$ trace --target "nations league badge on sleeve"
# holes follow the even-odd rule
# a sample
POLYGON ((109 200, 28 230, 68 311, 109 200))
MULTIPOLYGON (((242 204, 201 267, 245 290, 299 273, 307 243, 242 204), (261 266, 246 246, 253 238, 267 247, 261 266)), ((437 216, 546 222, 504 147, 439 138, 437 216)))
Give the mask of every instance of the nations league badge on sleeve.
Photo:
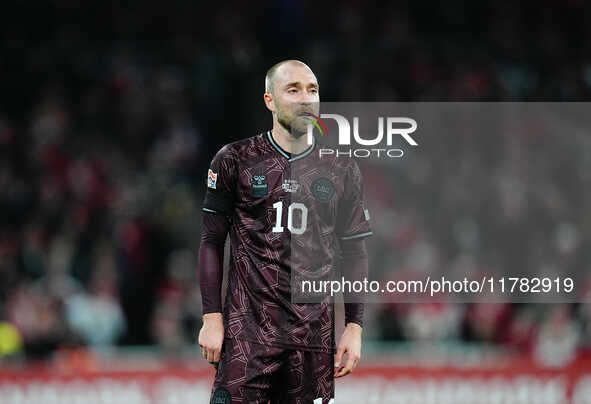
POLYGON ((211 169, 208 170, 207 187, 212 189, 216 189, 216 185, 217 179, 218 174, 213 172, 211 169))

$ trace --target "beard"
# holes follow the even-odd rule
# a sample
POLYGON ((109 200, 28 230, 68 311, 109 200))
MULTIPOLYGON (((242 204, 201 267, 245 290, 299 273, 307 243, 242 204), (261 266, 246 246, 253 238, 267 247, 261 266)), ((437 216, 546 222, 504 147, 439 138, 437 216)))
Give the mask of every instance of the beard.
POLYGON ((282 114, 278 114, 277 118, 280 125, 284 127, 284 129, 297 139, 308 133, 307 132, 307 122, 303 123, 304 119, 298 115, 296 118, 289 118, 282 114), (297 120, 297 122, 293 123, 297 120))

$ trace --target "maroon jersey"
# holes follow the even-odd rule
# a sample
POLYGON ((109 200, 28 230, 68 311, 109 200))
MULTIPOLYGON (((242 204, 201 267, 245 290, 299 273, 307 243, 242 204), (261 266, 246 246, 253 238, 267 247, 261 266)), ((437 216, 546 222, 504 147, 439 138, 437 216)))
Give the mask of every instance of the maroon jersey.
POLYGON ((315 280, 330 279, 334 273, 340 250, 339 240, 370 236, 371 232, 363 200, 363 185, 360 171, 354 159, 319 155, 316 143, 301 154, 290 156, 274 142, 270 132, 262 134, 226 145, 214 157, 208 175, 208 188, 203 207, 203 211, 227 215, 231 223, 229 230, 231 250, 228 290, 224 307, 224 319, 227 338, 237 338, 265 345, 304 350, 328 351, 333 348, 333 307, 329 299, 324 299, 318 303, 295 303, 292 294, 292 286, 297 286, 302 279, 315 280))

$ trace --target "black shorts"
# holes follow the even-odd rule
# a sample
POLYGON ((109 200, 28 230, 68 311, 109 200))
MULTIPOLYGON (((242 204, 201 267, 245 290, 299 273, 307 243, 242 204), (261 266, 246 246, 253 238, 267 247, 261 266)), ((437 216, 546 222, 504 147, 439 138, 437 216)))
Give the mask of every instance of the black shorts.
POLYGON ((327 353, 271 347, 247 341, 227 338, 224 341, 220 363, 215 378, 210 404, 329 404, 333 404, 334 390, 334 357, 332 353, 327 353))

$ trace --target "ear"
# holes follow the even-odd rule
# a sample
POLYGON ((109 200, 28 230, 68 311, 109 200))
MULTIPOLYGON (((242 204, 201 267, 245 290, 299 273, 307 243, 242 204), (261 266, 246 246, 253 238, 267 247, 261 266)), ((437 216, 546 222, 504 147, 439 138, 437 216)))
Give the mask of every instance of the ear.
POLYGON ((275 106, 274 104, 273 95, 269 93, 264 93, 264 99, 266 106, 271 112, 275 112, 275 106))

